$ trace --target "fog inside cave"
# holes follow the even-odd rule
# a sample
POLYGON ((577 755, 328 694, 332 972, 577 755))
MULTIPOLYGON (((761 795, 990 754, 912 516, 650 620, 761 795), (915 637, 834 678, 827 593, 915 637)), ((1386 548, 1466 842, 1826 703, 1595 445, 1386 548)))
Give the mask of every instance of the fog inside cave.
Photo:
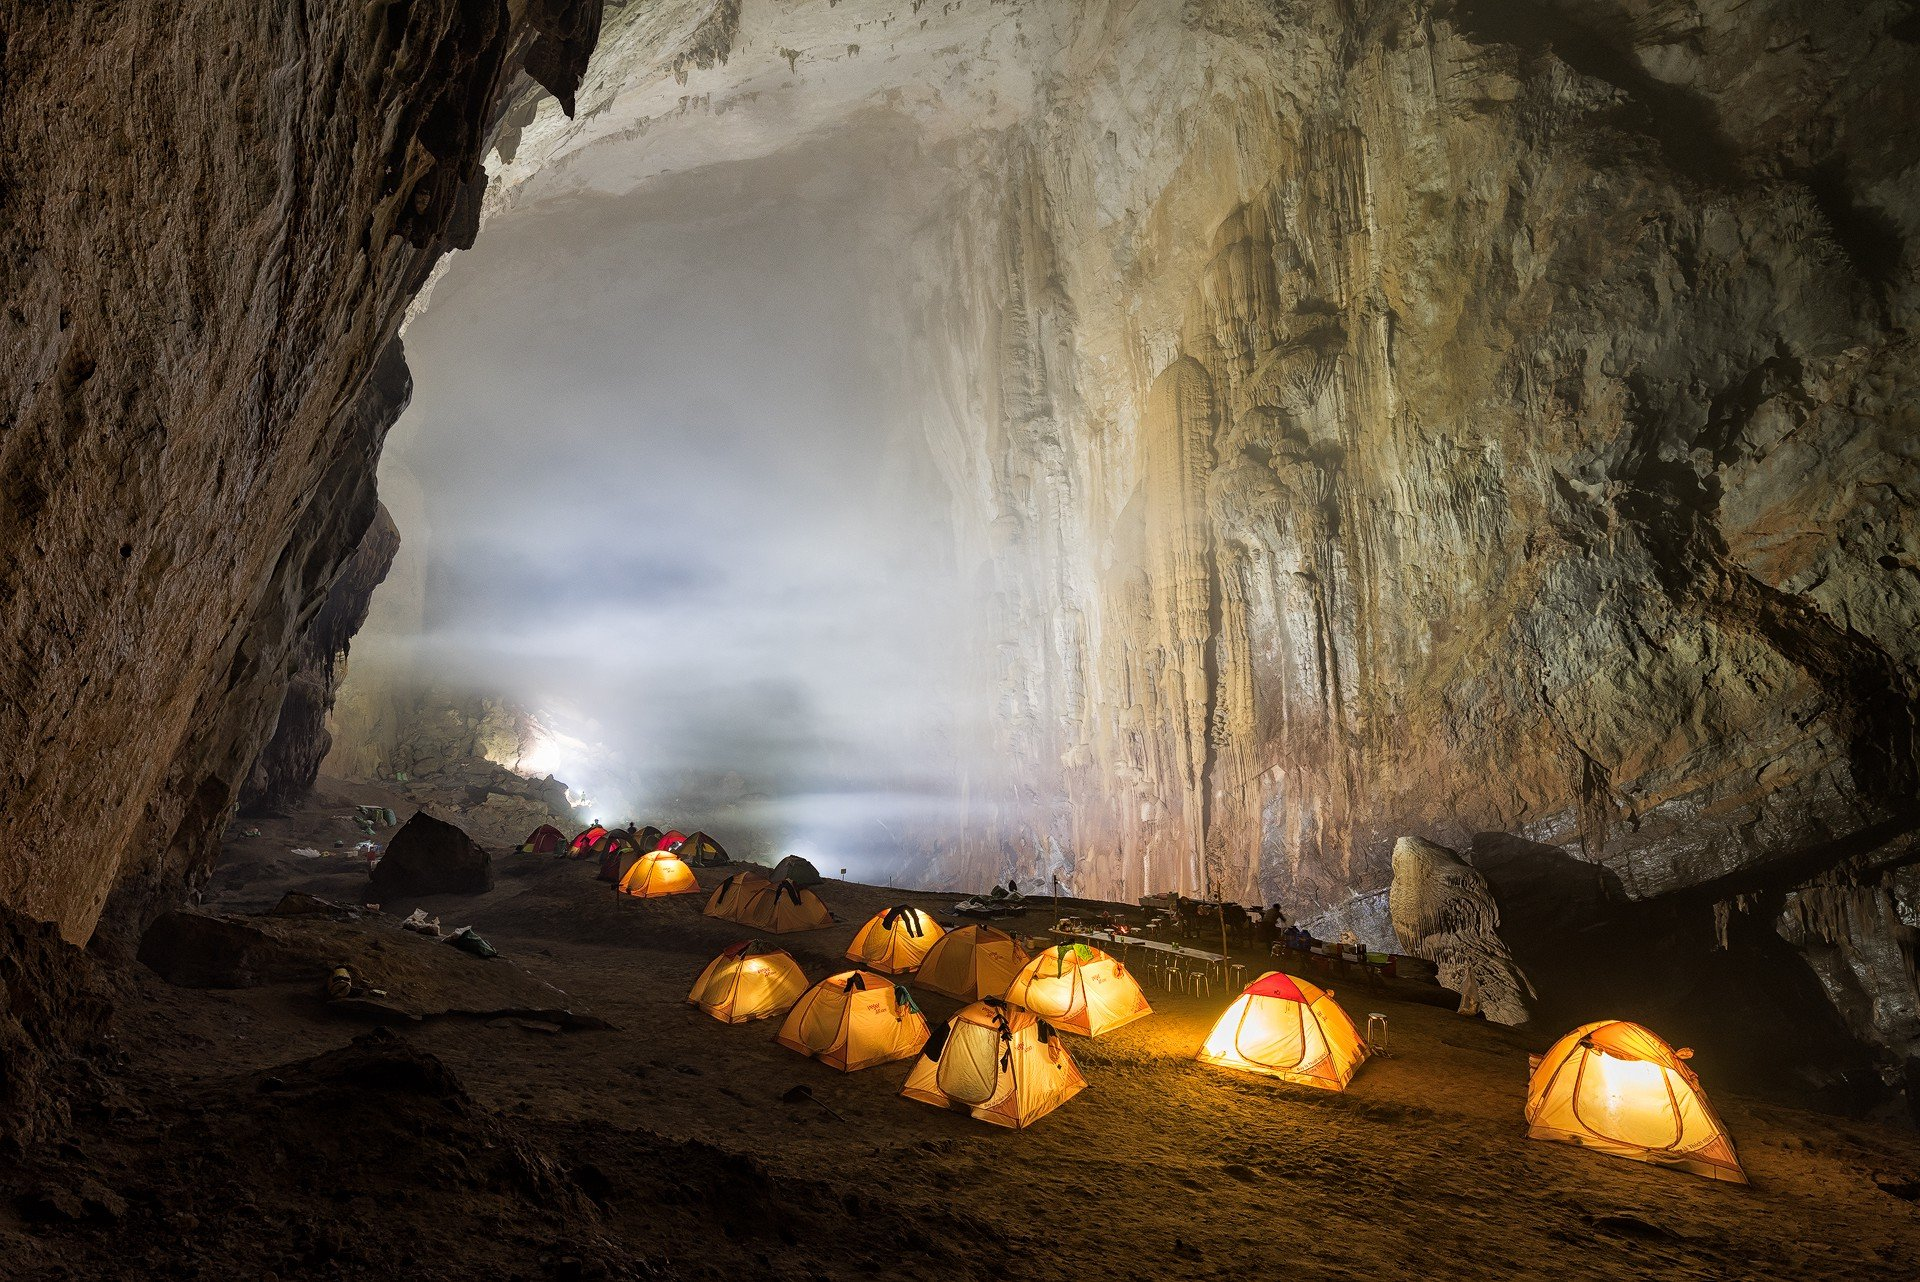
POLYGON ((884 880, 900 856, 964 821, 965 744, 977 742, 987 699, 961 697, 978 666, 965 641, 975 576, 956 563, 947 493, 912 416, 918 388, 902 329, 898 264, 883 248, 900 220, 922 216, 898 159, 868 139, 847 136, 795 152, 662 177, 624 195, 577 194, 492 218, 473 250, 456 256, 405 336, 415 396, 388 443, 381 478, 403 532, 398 577, 417 574, 423 586, 417 615, 378 609, 354 656, 459 691, 503 699, 537 720, 540 744, 515 768, 561 777, 599 819, 707 828, 768 854, 801 853, 855 876, 884 880))

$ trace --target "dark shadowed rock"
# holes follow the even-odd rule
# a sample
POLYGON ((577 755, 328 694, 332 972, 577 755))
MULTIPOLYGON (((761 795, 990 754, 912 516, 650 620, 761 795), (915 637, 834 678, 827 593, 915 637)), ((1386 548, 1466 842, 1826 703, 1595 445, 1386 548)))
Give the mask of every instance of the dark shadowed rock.
POLYGON ((458 827, 418 811, 392 839, 372 875, 371 893, 379 899, 408 895, 482 893, 493 888, 492 858, 458 827))

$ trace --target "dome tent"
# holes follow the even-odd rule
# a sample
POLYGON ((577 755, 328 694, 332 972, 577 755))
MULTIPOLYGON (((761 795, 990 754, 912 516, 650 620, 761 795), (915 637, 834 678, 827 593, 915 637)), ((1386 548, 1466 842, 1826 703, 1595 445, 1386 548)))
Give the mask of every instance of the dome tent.
POLYGON ((781 934, 825 928, 834 925, 834 918, 813 891, 796 887, 789 883, 770 883, 760 873, 747 871, 728 877, 709 899, 705 915, 738 922, 760 932, 781 934))
POLYGON ((733 861, 724 847, 704 831, 697 831, 685 839, 678 852, 681 858, 694 867, 712 867, 724 865, 733 861))
POLYGON ((664 851, 638 857, 616 886, 620 894, 640 898, 649 898, 698 892, 700 888, 690 868, 676 857, 664 851))
POLYGON ((1267 972, 1247 986, 1216 1022, 1197 1056, 1200 1062, 1278 1077, 1298 1084, 1342 1091, 1369 1052, 1347 1013, 1333 999, 1332 993, 1280 972, 1267 972))
POLYGON ((688 995, 688 1002, 725 1023, 736 1024, 778 1015, 790 1009, 807 988, 807 979, 795 960, 786 951, 751 940, 728 947, 705 968, 688 995))
POLYGON ((926 1020, 904 987, 871 972, 851 970, 830 977, 813 986, 793 1005, 776 1038, 781 1045, 847 1073, 883 1063, 909 1058, 918 1053, 930 1035, 926 1020))
POLYGON ((874 915, 856 934, 846 954, 847 958, 881 972, 894 974, 910 972, 918 968, 928 949, 940 940, 945 932, 931 916, 919 909, 904 905, 896 905, 874 915))
POLYGON ((972 1002, 988 997, 1001 998, 1029 960, 1028 954, 1010 934, 992 926, 970 925, 946 933, 927 950, 915 977, 915 987, 972 1002))
POLYGON ((564 835, 556 828, 550 824, 542 824, 534 829, 518 848, 519 853, 538 854, 546 854, 554 852, 565 840, 564 835))
POLYGON ((956 1014, 938 1038, 930 1042, 912 1070, 902 1092, 907 1098, 968 1113, 979 1120, 1015 1129, 1029 1125, 1077 1095, 1087 1085, 1061 1039, 1048 1023, 1029 1012, 992 999, 972 1004, 956 1014))
POLYGON ((821 884, 822 877, 817 868, 805 858, 795 855, 788 855, 780 860, 773 869, 773 881, 789 881, 803 889, 821 884))
POLYGON ((582 858, 587 856, 595 842, 605 835, 608 830, 605 826, 595 823, 584 829, 572 839, 568 846, 568 852, 571 857, 582 858))
POLYGON ((1119 961, 1089 945, 1068 943, 1049 948, 1031 960, 1010 985, 1005 996, 1009 1004, 1028 1009, 1061 1030, 1096 1038, 1153 1012, 1137 982, 1119 961))
POLYGON ((1747 1180, 1728 1132, 1709 1104, 1696 1076, 1686 1064, 1691 1051, 1675 1050, 1653 1032, 1627 1021, 1603 1021, 1578 1027, 1555 1043, 1532 1067, 1525 1112, 1529 1137, 1567 1142, 1633 1160, 1669 1166, 1714 1179, 1746 1184, 1747 1180))

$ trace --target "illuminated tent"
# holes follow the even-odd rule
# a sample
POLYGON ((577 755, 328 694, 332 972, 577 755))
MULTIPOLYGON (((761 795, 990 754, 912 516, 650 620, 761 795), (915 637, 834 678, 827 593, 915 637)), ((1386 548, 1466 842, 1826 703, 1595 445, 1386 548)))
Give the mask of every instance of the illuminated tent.
POLYGON ((1714 1179, 1747 1183, 1729 1134, 1708 1103, 1697 1077, 1684 1062, 1692 1052, 1674 1049, 1651 1031, 1626 1021, 1602 1021, 1575 1028, 1534 1061, 1525 1110, 1529 1137, 1567 1142, 1620 1157, 1674 1167, 1714 1179))
POLYGON ((588 854, 593 844, 601 838, 608 830, 597 823, 581 831, 569 844, 568 851, 571 857, 582 858, 588 854))
POLYGON ((637 859, 618 884, 620 893, 639 898, 646 898, 698 892, 700 888, 690 868, 674 855, 663 852, 653 852, 637 859))
POLYGON ((749 940, 726 949, 706 967, 690 991, 687 1001, 722 1022, 736 1024, 778 1015, 790 1009, 807 988, 806 976, 788 952, 749 940))
POLYGON ((1106 953, 1084 944, 1064 944, 1048 949, 1030 961, 1009 986, 1005 995, 1007 1003, 1030 1010, 1061 1030, 1096 1037, 1152 1013, 1143 991, 1123 965, 1106 953))
POLYGON ((1019 1129, 1039 1119, 1084 1089, 1085 1082, 1057 1032, 1051 1026, 1028 1011, 1017 1009, 995 999, 972 1004, 955 1015, 939 1038, 930 1043, 910 1073, 902 1094, 909 1098, 971 1114, 975 1119, 1019 1129))
POLYGON ((987 997, 1001 998, 1030 958, 1010 934, 991 926, 971 925, 946 933, 927 950, 914 980, 915 986, 971 1002, 987 997))
POLYGON ((797 855, 788 855, 779 861, 774 868, 773 877, 775 881, 787 880, 802 888, 815 886, 821 883, 822 878, 817 868, 809 861, 797 855))
POLYGON ((929 1038, 928 1024, 906 989, 879 975, 856 969, 829 977, 806 991, 788 1014, 776 1039, 780 1044, 840 1070, 850 1072, 916 1055, 929 1038))
POLYGON ((1332 993, 1280 972, 1267 972, 1248 985, 1215 1023, 1197 1057, 1203 1063, 1274 1076, 1303 1085, 1342 1091, 1367 1055, 1367 1047, 1346 1012, 1334 1001, 1332 993))
POLYGON ((674 851, 681 844, 687 840, 686 835, 676 830, 670 830, 660 836, 654 849, 665 851, 674 851))
POLYGON ((556 850, 565 840, 564 835, 556 828, 549 824, 542 824, 531 832, 518 849, 520 853, 539 854, 549 854, 556 850))
POLYGON ((698 831, 686 838, 677 852, 683 860, 696 867, 720 866, 731 862, 731 856, 717 841, 703 831, 698 831))
POLYGON ((704 911, 706 915, 743 924, 758 932, 780 934, 824 928, 835 924, 832 915, 813 892, 785 883, 771 883, 759 872, 745 871, 728 876, 711 895, 704 911))
POLYGON ((726 920, 741 921, 747 900, 758 890, 769 888, 771 884, 762 874, 752 871, 745 871, 729 875, 714 889, 704 909, 705 915, 726 920))
POLYGON ((884 910, 873 917, 857 932, 846 954, 847 958, 884 973, 904 973, 918 969, 928 949, 941 939, 945 932, 929 915, 916 908, 900 905, 884 910))

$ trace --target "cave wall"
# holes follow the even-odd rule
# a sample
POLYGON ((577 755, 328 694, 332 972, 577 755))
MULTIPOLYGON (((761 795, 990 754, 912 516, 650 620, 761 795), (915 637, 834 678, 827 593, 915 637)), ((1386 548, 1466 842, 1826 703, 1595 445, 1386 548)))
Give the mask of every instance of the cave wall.
POLYGON ((956 351, 979 383, 928 414, 928 431, 978 442, 955 490, 984 504, 982 554, 995 585, 1005 778, 979 838, 935 866, 941 879, 976 883, 1015 863, 1028 876, 1066 868, 1079 892, 1125 896, 1169 887, 1312 909, 1385 888, 1395 836, 1418 833, 1463 849, 1500 833, 1556 848, 1627 898, 1757 890, 1913 827, 1917 565, 1912 253, 1916 144, 1880 126, 1913 113, 1914 31, 1898 5, 1847 16, 1802 4, 1115 6, 1064 46, 1049 110, 981 146, 997 176, 929 260, 920 324, 930 350, 956 351))
POLYGON ((485 178, 479 163, 500 107, 523 68, 568 104, 599 24, 596 0, 290 7, 215 0, 190 6, 153 2, 94 7, 7 3, 0 27, 0 152, 9 158, 0 201, 0 685, 0 902, 86 941, 115 894, 107 936, 131 935, 152 906, 204 873, 218 831, 282 700, 296 640, 374 515, 371 474, 379 438, 403 399, 404 371, 393 344, 406 304, 443 251, 471 242, 485 178))

